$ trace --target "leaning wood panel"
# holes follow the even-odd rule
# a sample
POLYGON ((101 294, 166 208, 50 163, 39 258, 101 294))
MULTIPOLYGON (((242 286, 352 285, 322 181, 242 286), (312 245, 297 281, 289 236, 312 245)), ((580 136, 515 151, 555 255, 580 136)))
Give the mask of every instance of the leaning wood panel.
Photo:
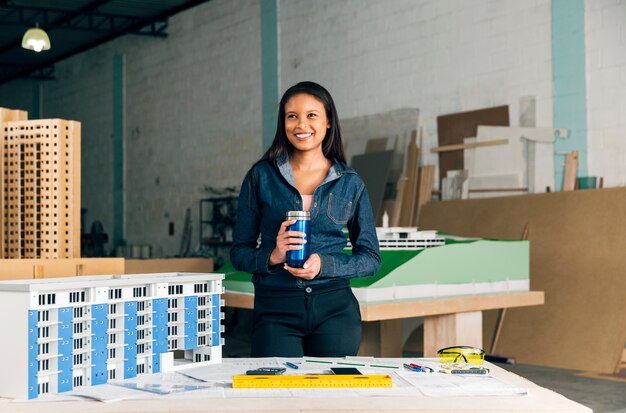
POLYGON ((421 228, 442 230, 456 235, 486 237, 505 239, 520 239, 527 223, 531 251, 530 289, 545 291, 545 306, 508 310, 498 345, 498 353, 514 357, 521 363, 613 373, 620 359, 626 338, 626 253, 626 187, 508 197, 455 201, 432 202, 424 205, 419 224, 421 228))
POLYGON ((409 145, 407 156, 406 168, 403 175, 406 179, 402 187, 402 204, 400 212, 399 226, 410 226, 412 220, 414 207, 415 195, 417 190, 417 186, 419 162, 419 149, 417 145, 417 131, 412 131, 410 144, 409 145))

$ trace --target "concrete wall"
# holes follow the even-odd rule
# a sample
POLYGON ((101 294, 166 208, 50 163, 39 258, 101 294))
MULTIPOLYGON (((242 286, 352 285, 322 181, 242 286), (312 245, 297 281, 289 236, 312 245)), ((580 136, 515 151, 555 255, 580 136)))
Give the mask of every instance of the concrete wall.
POLYGON ((588 161, 589 175, 604 177, 605 186, 626 186, 626 26, 626 0, 586 0, 585 5, 587 92, 588 145, 588 161))
MULTIPOLYGON (((88 209, 87 228, 95 218, 102 221, 107 232, 113 230, 113 56, 125 54, 126 111, 125 116, 126 191, 125 214, 126 240, 131 244, 152 244, 157 255, 172 255, 178 252, 185 209, 192 208, 193 226, 192 249, 198 242, 198 200, 206 195, 203 186, 221 187, 239 185, 246 171, 262 152, 261 0, 214 0, 170 18, 168 39, 126 36, 56 64, 56 80, 43 82, 43 116, 82 121, 83 206, 88 209), (175 235, 168 235, 169 222, 175 222, 175 235)), ((518 124, 521 101, 530 97, 536 101, 535 124, 540 127, 553 127, 551 4, 550 0, 388 0, 278 0, 279 93, 300 80, 317 80, 333 93, 341 118, 353 118, 408 108, 419 109, 420 124, 425 127, 423 163, 436 163, 436 156, 429 151, 437 142, 436 119, 438 115, 504 104, 511 106, 511 124, 518 124)), ((626 62, 625 36, 626 0, 586 0, 585 7, 589 175, 604 176, 607 186, 626 184, 626 142, 621 135, 626 118, 626 62)), ((0 86, 0 106, 32 110, 33 81, 19 80, 0 86)))

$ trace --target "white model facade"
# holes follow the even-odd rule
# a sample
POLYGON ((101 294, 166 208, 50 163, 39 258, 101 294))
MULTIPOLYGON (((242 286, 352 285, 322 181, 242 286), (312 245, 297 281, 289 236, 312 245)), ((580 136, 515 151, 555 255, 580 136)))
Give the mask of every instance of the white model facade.
POLYGON ((220 321, 224 316, 221 312, 222 274, 165 273, 106 276, 89 276, 11 281, 0 282, 0 322, 3 327, 3 337, 0 341, 0 362, 5 373, 0 375, 0 397, 36 399, 41 394, 68 391, 76 387, 101 384, 109 381, 131 378, 137 375, 221 362, 222 328, 220 321))
MULTIPOLYGON (((445 245, 445 237, 437 234, 437 231, 418 231, 417 227, 383 227, 376 227, 377 237, 379 241, 379 248, 382 250, 419 250, 427 248, 445 245)), ((351 250, 352 246, 348 238, 347 243, 347 248, 351 250)))

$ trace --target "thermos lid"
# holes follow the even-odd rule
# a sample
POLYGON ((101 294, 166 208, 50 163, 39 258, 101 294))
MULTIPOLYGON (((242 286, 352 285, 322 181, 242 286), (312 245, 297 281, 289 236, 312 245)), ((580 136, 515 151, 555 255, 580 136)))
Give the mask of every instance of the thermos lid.
POLYGON ((289 219, 310 219, 310 212, 308 211, 288 211, 286 214, 286 218, 289 219))

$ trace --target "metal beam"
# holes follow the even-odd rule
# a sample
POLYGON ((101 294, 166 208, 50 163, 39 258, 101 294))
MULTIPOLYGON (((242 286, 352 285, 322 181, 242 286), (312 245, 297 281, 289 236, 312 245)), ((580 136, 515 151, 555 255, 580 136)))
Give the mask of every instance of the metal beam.
MULTIPOLYGON (((210 0, 190 0, 177 7, 166 11, 150 18, 138 18, 130 16, 119 16, 110 14, 98 13, 97 9, 112 0, 97 0, 80 9, 74 11, 46 9, 33 7, 0 5, 0 24, 19 24, 26 25, 35 23, 33 16, 42 16, 44 23, 39 25, 45 30, 83 30, 102 33, 106 34, 97 39, 65 53, 53 57, 39 64, 34 65, 7 76, 0 76, 0 84, 28 75, 34 71, 39 71, 51 66, 56 62, 100 45, 126 34, 148 35, 154 37, 167 37, 166 30, 168 26, 167 17, 210 0)), ((0 48, 0 54, 12 49, 21 47, 21 38, 0 48)), ((0 73, 7 73, 6 68, 0 68, 0 73)))

